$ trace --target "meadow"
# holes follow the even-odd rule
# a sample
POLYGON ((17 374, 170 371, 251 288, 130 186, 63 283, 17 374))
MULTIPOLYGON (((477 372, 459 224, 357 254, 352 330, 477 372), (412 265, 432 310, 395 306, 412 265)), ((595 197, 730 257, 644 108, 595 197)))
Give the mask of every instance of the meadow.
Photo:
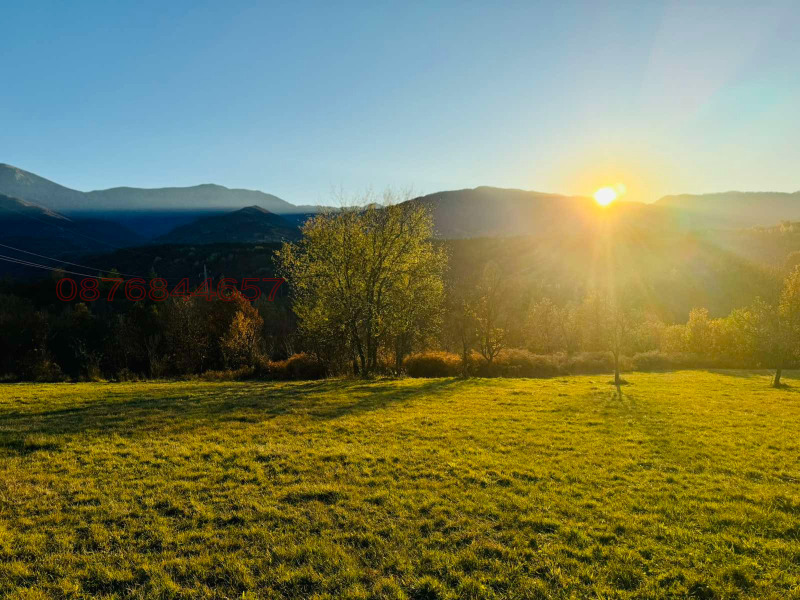
POLYGON ((294 382, 192 382, 23 384, 0 386, 0 596, 7 598, 680 598, 800 598, 800 373, 789 373, 783 390, 769 388, 770 374, 754 371, 684 372, 656 374, 630 373, 620 398, 606 375, 545 379, 457 379, 294 382))

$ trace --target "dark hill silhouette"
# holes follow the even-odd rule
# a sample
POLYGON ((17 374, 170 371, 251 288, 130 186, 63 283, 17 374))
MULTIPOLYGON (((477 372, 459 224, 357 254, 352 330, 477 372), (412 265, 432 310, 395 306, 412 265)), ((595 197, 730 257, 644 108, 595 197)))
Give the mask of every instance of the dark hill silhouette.
POLYGON ((593 198, 489 187, 479 187, 474 189, 440 192, 417 198, 411 201, 421 203, 432 210, 438 237, 449 239, 457 239, 477 237, 495 237, 552 235, 591 231, 600 223, 612 223, 616 226, 665 227, 682 230, 694 228, 695 224, 683 218, 680 212, 653 205, 636 202, 617 201, 607 207, 599 207, 593 198))
POLYGON ((267 243, 294 240, 300 237, 300 232, 296 226, 279 216, 258 206, 250 206, 233 212, 200 218, 193 222, 176 228, 170 232, 156 239, 156 243, 185 244, 246 243, 267 243))
MULTIPOLYGON (((23 200, 0 194, 0 242, 7 247, 0 248, 0 255, 50 266, 58 266, 56 262, 12 249, 14 248, 54 258, 75 257, 89 253, 108 252, 118 248, 142 244, 144 240, 123 226, 108 221, 71 219, 53 211, 23 200)), ((27 269, 3 260, 0 264, 0 273, 27 274, 44 274, 44 270, 27 269)))

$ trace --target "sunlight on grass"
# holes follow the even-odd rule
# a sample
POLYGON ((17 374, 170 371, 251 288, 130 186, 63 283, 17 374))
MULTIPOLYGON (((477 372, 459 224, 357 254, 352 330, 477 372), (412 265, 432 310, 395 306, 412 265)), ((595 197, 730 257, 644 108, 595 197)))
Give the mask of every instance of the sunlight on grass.
POLYGON ((746 372, 631 374, 620 401, 604 376, 530 380, 414 380, 365 382, 76 384, 4 386, 0 410, 0 591, 3 597, 188 597, 443 598, 698 597, 787 598, 799 584, 800 441, 800 382, 790 379, 787 390, 769 390, 767 374, 746 372))

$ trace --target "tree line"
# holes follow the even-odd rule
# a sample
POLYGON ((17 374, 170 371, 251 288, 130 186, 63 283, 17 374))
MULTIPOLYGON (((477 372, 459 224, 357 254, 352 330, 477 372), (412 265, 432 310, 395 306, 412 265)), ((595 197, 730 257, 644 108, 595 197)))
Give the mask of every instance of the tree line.
POLYGON ((387 193, 382 202, 322 213, 304 223, 300 242, 284 244, 275 257, 279 272, 289 282, 289 295, 275 302, 250 302, 235 292, 232 301, 169 298, 166 302, 55 303, 54 280, 27 285, 5 285, 0 293, 0 377, 6 380, 112 379, 190 376, 219 371, 267 378, 415 373, 408 365, 428 355, 428 365, 441 360, 461 375, 535 372, 504 367, 525 364, 577 364, 591 360, 613 371, 616 385, 621 385, 624 368, 723 367, 775 369, 774 385, 780 385, 782 370, 796 366, 800 357, 800 270, 796 266, 761 297, 720 317, 703 308, 693 309, 684 323, 665 321, 657 298, 631 274, 600 267, 595 281, 570 293, 521 285, 499 264, 489 261, 470 271, 449 271, 446 248, 435 240, 432 215, 421 205, 387 193), (563 357, 544 363, 542 357, 563 357))

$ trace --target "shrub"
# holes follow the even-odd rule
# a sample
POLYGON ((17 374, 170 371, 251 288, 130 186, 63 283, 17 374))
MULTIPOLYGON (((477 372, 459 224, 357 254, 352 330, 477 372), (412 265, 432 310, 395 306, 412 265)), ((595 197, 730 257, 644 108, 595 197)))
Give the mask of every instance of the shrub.
MULTIPOLYGON (((569 374, 599 374, 613 372, 614 368, 614 362, 613 355, 609 352, 585 352, 563 358, 565 371, 569 374)), ((621 370, 629 370, 630 365, 628 360, 624 357, 620 357, 620 366, 621 370)))
POLYGON ((446 377, 459 375, 461 371, 461 360, 459 356, 452 353, 441 351, 427 351, 412 354, 405 358, 403 364, 408 375, 412 377, 446 377))
POLYGON ((237 369, 217 370, 212 370, 206 371, 199 376, 199 379, 205 381, 239 381, 253 379, 255 371, 254 367, 242 367, 237 369))
POLYGON ((62 382, 68 379, 58 364, 48 359, 36 360, 31 367, 30 377, 33 381, 42 383, 57 382, 62 382))
POLYGON ((266 365, 262 365, 259 369, 259 374, 264 377, 271 379, 288 380, 289 376, 287 367, 288 363, 288 358, 287 360, 277 361, 267 361, 266 365))
POLYGON ((289 357, 286 362, 286 367, 288 375, 290 379, 306 380, 311 379, 321 379, 326 376, 325 367, 315 356, 304 353, 296 354, 289 357))
MULTIPOLYGON (((312 355, 304 353, 291 355, 288 359, 282 361, 270 362, 266 365, 267 376, 273 379, 290 380, 302 380, 321 379, 326 376, 325 365, 312 355)), ((263 375, 264 366, 260 364, 256 371, 263 375)))
POLYGON ((491 364, 478 354, 472 355, 473 370, 476 375, 483 377, 550 377, 563 374, 563 370, 560 364, 559 355, 538 355, 522 349, 506 349, 501 351, 491 364))
POLYGON ((143 380, 138 374, 126 367, 123 367, 117 371, 116 376, 114 379, 119 382, 135 382, 143 380))
POLYGON ((631 359, 634 370, 641 371, 663 371, 696 368, 709 361, 701 361, 698 356, 690 353, 666 353, 655 350, 653 351, 635 354, 631 359))

